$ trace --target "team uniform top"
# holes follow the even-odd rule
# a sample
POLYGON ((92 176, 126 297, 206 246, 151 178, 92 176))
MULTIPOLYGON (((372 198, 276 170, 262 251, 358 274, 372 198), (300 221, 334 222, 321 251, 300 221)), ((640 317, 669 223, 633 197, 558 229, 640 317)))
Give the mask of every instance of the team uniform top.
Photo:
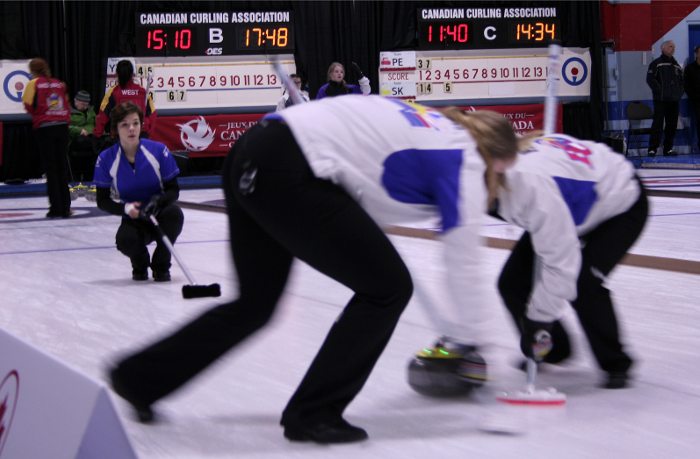
POLYGON ((29 81, 22 96, 23 103, 26 111, 32 116, 32 124, 34 129, 51 125, 68 124, 70 121, 70 104, 67 95, 66 86, 62 81, 52 78, 47 78, 42 76, 33 79, 29 81))
POLYGON ((180 172, 174 159, 165 145, 145 139, 141 139, 133 165, 129 163, 118 143, 100 153, 95 167, 94 182, 96 187, 112 189, 113 197, 122 202, 148 202, 153 195, 163 192, 163 183, 175 178, 180 172))
POLYGON ((481 281, 478 263, 480 252, 478 231, 483 220, 487 200, 484 179, 485 164, 476 150, 476 144, 467 131, 436 111, 425 107, 379 96, 348 95, 293 106, 282 111, 267 115, 266 119, 282 119, 288 125, 317 178, 330 180, 342 187, 381 225, 425 226, 439 222, 447 266, 448 284, 454 314, 458 315, 447 320, 450 335, 470 342, 476 339, 482 318, 478 317, 487 283, 481 281))
POLYGON ((533 292, 527 316, 535 321, 549 321, 559 319, 567 304, 577 297, 577 280, 581 264, 581 247, 579 238, 603 222, 628 210, 639 197, 641 190, 632 165, 621 155, 614 152, 605 145, 576 139, 560 134, 537 138, 529 150, 520 154, 514 167, 506 172, 506 187, 499 195, 499 213, 504 219, 521 227, 530 233, 538 264, 533 292))
POLYGON ((108 89, 100 105, 99 112, 97 116, 94 132, 95 137, 99 137, 103 135, 105 127, 109 125, 109 117, 112 109, 122 103, 129 101, 138 106, 141 110, 144 116, 143 133, 150 133, 154 126, 157 117, 154 103, 150 94, 146 97, 146 89, 130 80, 126 85, 122 86, 117 85, 108 89))

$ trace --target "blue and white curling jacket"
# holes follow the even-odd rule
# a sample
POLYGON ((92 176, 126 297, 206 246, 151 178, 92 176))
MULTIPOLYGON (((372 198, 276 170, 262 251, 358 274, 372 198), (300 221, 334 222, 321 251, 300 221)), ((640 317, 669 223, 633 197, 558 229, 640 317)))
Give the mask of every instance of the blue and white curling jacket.
POLYGON ((485 164, 476 150, 476 144, 467 131, 438 112, 426 107, 380 96, 347 95, 294 106, 268 116, 268 118, 282 118, 289 127, 317 177, 330 180, 344 188, 368 213, 379 225, 399 225, 411 227, 440 226, 444 248, 446 282, 450 305, 446 305, 441 332, 471 342, 478 339, 478 332, 483 326, 480 311, 484 306, 483 291, 493 286, 481 279, 479 228, 483 221, 486 209, 485 164))
POLYGON ((499 195, 499 214, 505 219, 529 232, 537 258, 534 289, 527 315, 531 320, 550 321, 560 318, 568 302, 577 297, 577 280, 581 265, 581 247, 579 236, 584 235, 605 221, 628 210, 638 198, 641 191, 632 165, 621 155, 610 150, 606 145, 576 139, 565 135, 557 134, 537 138, 530 149, 519 154, 516 165, 506 172, 506 186, 499 195))

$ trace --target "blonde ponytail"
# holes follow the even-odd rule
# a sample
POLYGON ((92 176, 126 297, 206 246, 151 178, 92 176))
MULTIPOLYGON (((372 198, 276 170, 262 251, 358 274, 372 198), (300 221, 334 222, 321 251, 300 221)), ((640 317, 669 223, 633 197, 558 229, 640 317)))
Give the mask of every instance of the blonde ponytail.
POLYGON ((455 107, 449 107, 441 111, 445 116, 456 123, 461 125, 467 129, 476 143, 478 152, 486 165, 485 180, 488 193, 488 205, 491 206, 497 195, 499 186, 503 184, 503 177, 493 170, 493 160, 511 160, 516 157, 520 144, 510 122, 499 113, 491 111, 483 111, 465 112, 455 107))

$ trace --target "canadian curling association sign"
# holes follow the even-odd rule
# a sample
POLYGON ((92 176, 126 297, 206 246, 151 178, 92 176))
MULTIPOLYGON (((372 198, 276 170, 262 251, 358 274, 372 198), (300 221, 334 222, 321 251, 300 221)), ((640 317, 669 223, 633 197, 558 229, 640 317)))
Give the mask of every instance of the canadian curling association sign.
POLYGON ((9 436, 17 404, 19 391, 19 376, 17 370, 11 370, 3 379, 0 385, 0 457, 2 457, 2 452, 9 436))

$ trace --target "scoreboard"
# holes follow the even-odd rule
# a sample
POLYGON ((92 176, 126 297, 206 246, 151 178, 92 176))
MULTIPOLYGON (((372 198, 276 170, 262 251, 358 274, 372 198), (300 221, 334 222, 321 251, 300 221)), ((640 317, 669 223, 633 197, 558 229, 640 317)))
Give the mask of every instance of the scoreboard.
POLYGON ((219 12, 147 13, 137 13, 136 21, 135 40, 136 55, 143 57, 201 56, 218 56, 248 54, 289 54, 294 52, 294 32, 291 11, 241 12, 219 12))
POLYGON ((587 100, 590 96, 591 55, 587 48, 563 47, 561 55, 561 68, 556 75, 550 75, 548 45, 562 41, 566 34, 563 24, 568 24, 561 2, 530 2, 508 1, 499 2, 471 1, 469 2, 452 2, 460 7, 417 7, 416 49, 409 51, 384 51, 379 54, 379 87, 381 95, 412 100, 429 105, 488 105, 541 103, 547 92, 548 77, 558 81, 558 96, 562 102, 587 100))
POLYGON ((555 6, 543 7, 474 7, 480 3, 470 3, 470 7, 458 8, 419 8, 417 12, 418 36, 418 50, 457 50, 535 47, 545 47, 552 42, 561 40, 562 30, 555 6))

